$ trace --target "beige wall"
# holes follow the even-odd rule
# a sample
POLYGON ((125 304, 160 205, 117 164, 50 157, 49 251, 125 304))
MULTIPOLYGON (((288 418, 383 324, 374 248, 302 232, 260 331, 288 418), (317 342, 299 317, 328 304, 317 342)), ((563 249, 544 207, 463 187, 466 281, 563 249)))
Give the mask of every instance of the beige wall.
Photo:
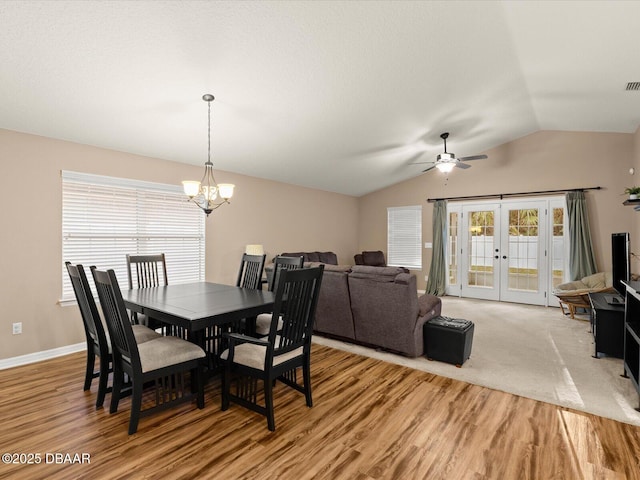
MULTIPOLYGON (((597 264, 601 268, 610 270, 610 233, 631 230, 636 251, 640 241, 636 217, 640 213, 622 205, 624 198, 621 194, 626 186, 640 183, 640 130, 634 134, 541 131, 521 138, 488 151, 489 159, 472 162, 471 169, 454 171, 448 178, 436 171, 432 171, 410 180, 359 198, 359 249, 386 249, 386 210, 387 206, 423 205, 423 242, 432 242, 432 204, 426 202, 427 198, 435 198, 590 187, 600 186, 603 190, 586 192, 589 208, 597 264), (629 176, 628 169, 635 164, 636 168, 635 176, 629 176)), ((431 260, 431 250, 424 249, 423 254, 423 270, 417 273, 419 290, 426 287, 424 277, 428 273, 431 260)), ((634 273, 640 271, 640 265, 635 265, 634 273)), ((483 152, 464 152, 465 155, 483 152)))
MULTIPOLYGON (((61 231, 61 169, 172 184, 187 178, 200 178, 203 166, 192 166, 19 133, 0 129, 0 164, 2 168, 0 199, 4 206, 0 217, 3 227, 0 243, 0 303, 2 310, 0 321, 0 360, 83 342, 84 336, 77 305, 62 307, 57 303, 61 295, 62 250, 61 231), (23 335, 11 335, 12 322, 23 322, 23 335), (37 198, 27 192, 37 192, 37 198)), ((259 243, 264 245, 269 258, 283 251, 330 250, 336 252, 341 262, 350 263, 357 246, 357 228, 358 202, 356 198, 223 172, 216 172, 218 181, 236 183, 236 192, 232 205, 223 207, 212 214, 207 221, 206 280, 234 284, 240 257, 246 244, 259 243)))
MULTIPOLYGON (((489 159, 475 162, 470 170, 453 172, 448 179, 434 171, 359 198, 324 192, 225 172, 217 172, 218 181, 235 183, 237 187, 233 203, 214 212, 207 221, 207 281, 234 283, 239 258, 246 243, 263 243, 269 258, 283 251, 331 250, 337 253, 340 263, 353 263, 353 253, 363 250, 386 250, 386 210, 388 206, 423 205, 423 242, 432 242, 432 204, 425 202, 430 198, 600 186, 603 190, 587 192, 597 262, 602 269, 610 268, 610 232, 632 231, 632 250, 640 253, 640 213, 622 205, 624 187, 640 183, 640 129, 634 134, 567 132, 538 132, 488 151, 489 159), (633 177, 627 172, 632 165, 637 171, 633 177)), ((82 342, 84 338, 77 306, 62 307, 57 304, 61 291, 61 169, 175 184, 186 178, 199 178, 203 168, 8 131, 0 129, 0 157, 3 174, 0 180, 0 198, 4 207, 2 214, 0 299, 3 313, 0 319, 0 360, 82 342), (11 323, 22 321, 24 334, 11 336, 11 323), (33 199, 24 194, 24 186, 39 193, 41 199, 33 199)), ((425 288, 424 277, 430 265, 431 250, 424 250, 422 271, 417 273, 419 290, 425 288)), ((634 261, 632 272, 640 272, 640 264, 634 261)))

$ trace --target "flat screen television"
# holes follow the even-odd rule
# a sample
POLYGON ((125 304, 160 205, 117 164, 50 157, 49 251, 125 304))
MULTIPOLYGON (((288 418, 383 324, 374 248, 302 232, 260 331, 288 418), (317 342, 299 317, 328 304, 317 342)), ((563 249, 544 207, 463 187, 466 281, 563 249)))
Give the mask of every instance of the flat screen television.
POLYGON ((613 287, 616 289, 618 293, 624 296, 626 288, 622 283, 622 281, 629 281, 630 277, 630 250, 629 235, 628 231, 623 233, 612 233, 612 271, 613 287))

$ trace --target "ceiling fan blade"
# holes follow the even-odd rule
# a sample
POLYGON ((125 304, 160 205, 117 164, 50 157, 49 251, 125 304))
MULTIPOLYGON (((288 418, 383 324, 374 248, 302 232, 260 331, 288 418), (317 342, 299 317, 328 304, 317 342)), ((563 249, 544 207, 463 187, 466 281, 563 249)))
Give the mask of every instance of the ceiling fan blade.
POLYGON ((409 164, 415 164, 434 163, 431 161, 419 162, 415 162, 415 160, 417 160, 426 152, 421 151, 416 153, 409 158, 407 162, 409 164))
POLYGON ((489 157, 486 155, 474 155, 476 156, 471 156, 459 158, 458 160, 463 161, 468 161, 482 159, 486 159, 489 157))
POLYGON ((463 169, 467 169, 471 167, 471 166, 464 163, 458 162, 456 162, 455 165, 455 167, 463 169))
POLYGON ((426 172, 427 172, 435 168, 435 164, 430 167, 424 170, 423 169, 423 173, 426 172))

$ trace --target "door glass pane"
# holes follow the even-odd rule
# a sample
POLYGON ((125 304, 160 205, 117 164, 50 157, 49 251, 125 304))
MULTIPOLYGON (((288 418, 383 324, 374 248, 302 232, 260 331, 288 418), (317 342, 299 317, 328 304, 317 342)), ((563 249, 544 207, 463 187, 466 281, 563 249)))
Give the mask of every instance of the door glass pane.
POLYGON ((553 223, 552 227, 553 231, 552 260, 552 288, 556 288, 559 284, 563 283, 564 275, 564 254, 565 250, 564 241, 564 208, 553 208, 553 223))
POLYGON ((509 211, 508 261, 508 289, 513 290, 534 292, 538 291, 538 231, 539 209, 516 209, 509 211))
POLYGON ((494 283, 493 278, 494 273, 493 268, 495 242, 494 239, 494 212, 491 210, 487 211, 470 211, 469 221, 468 270, 468 285, 476 287, 493 288, 494 283))
POLYGON ((450 285, 454 285, 458 284, 457 274, 458 262, 458 238, 459 233, 458 228, 458 212, 451 212, 449 216, 448 230, 448 256, 449 254, 448 263, 449 276, 448 283, 450 285))

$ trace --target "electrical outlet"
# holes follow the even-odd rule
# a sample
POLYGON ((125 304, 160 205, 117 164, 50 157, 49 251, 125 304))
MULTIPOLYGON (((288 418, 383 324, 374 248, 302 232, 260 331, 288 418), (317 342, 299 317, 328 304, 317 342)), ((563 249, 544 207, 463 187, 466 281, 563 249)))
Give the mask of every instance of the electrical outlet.
POLYGON ((12 329, 13 335, 21 334, 22 332, 22 322, 12 323, 12 329))
POLYGON ((425 281, 428 281, 428 275, 425 275, 425 281))

